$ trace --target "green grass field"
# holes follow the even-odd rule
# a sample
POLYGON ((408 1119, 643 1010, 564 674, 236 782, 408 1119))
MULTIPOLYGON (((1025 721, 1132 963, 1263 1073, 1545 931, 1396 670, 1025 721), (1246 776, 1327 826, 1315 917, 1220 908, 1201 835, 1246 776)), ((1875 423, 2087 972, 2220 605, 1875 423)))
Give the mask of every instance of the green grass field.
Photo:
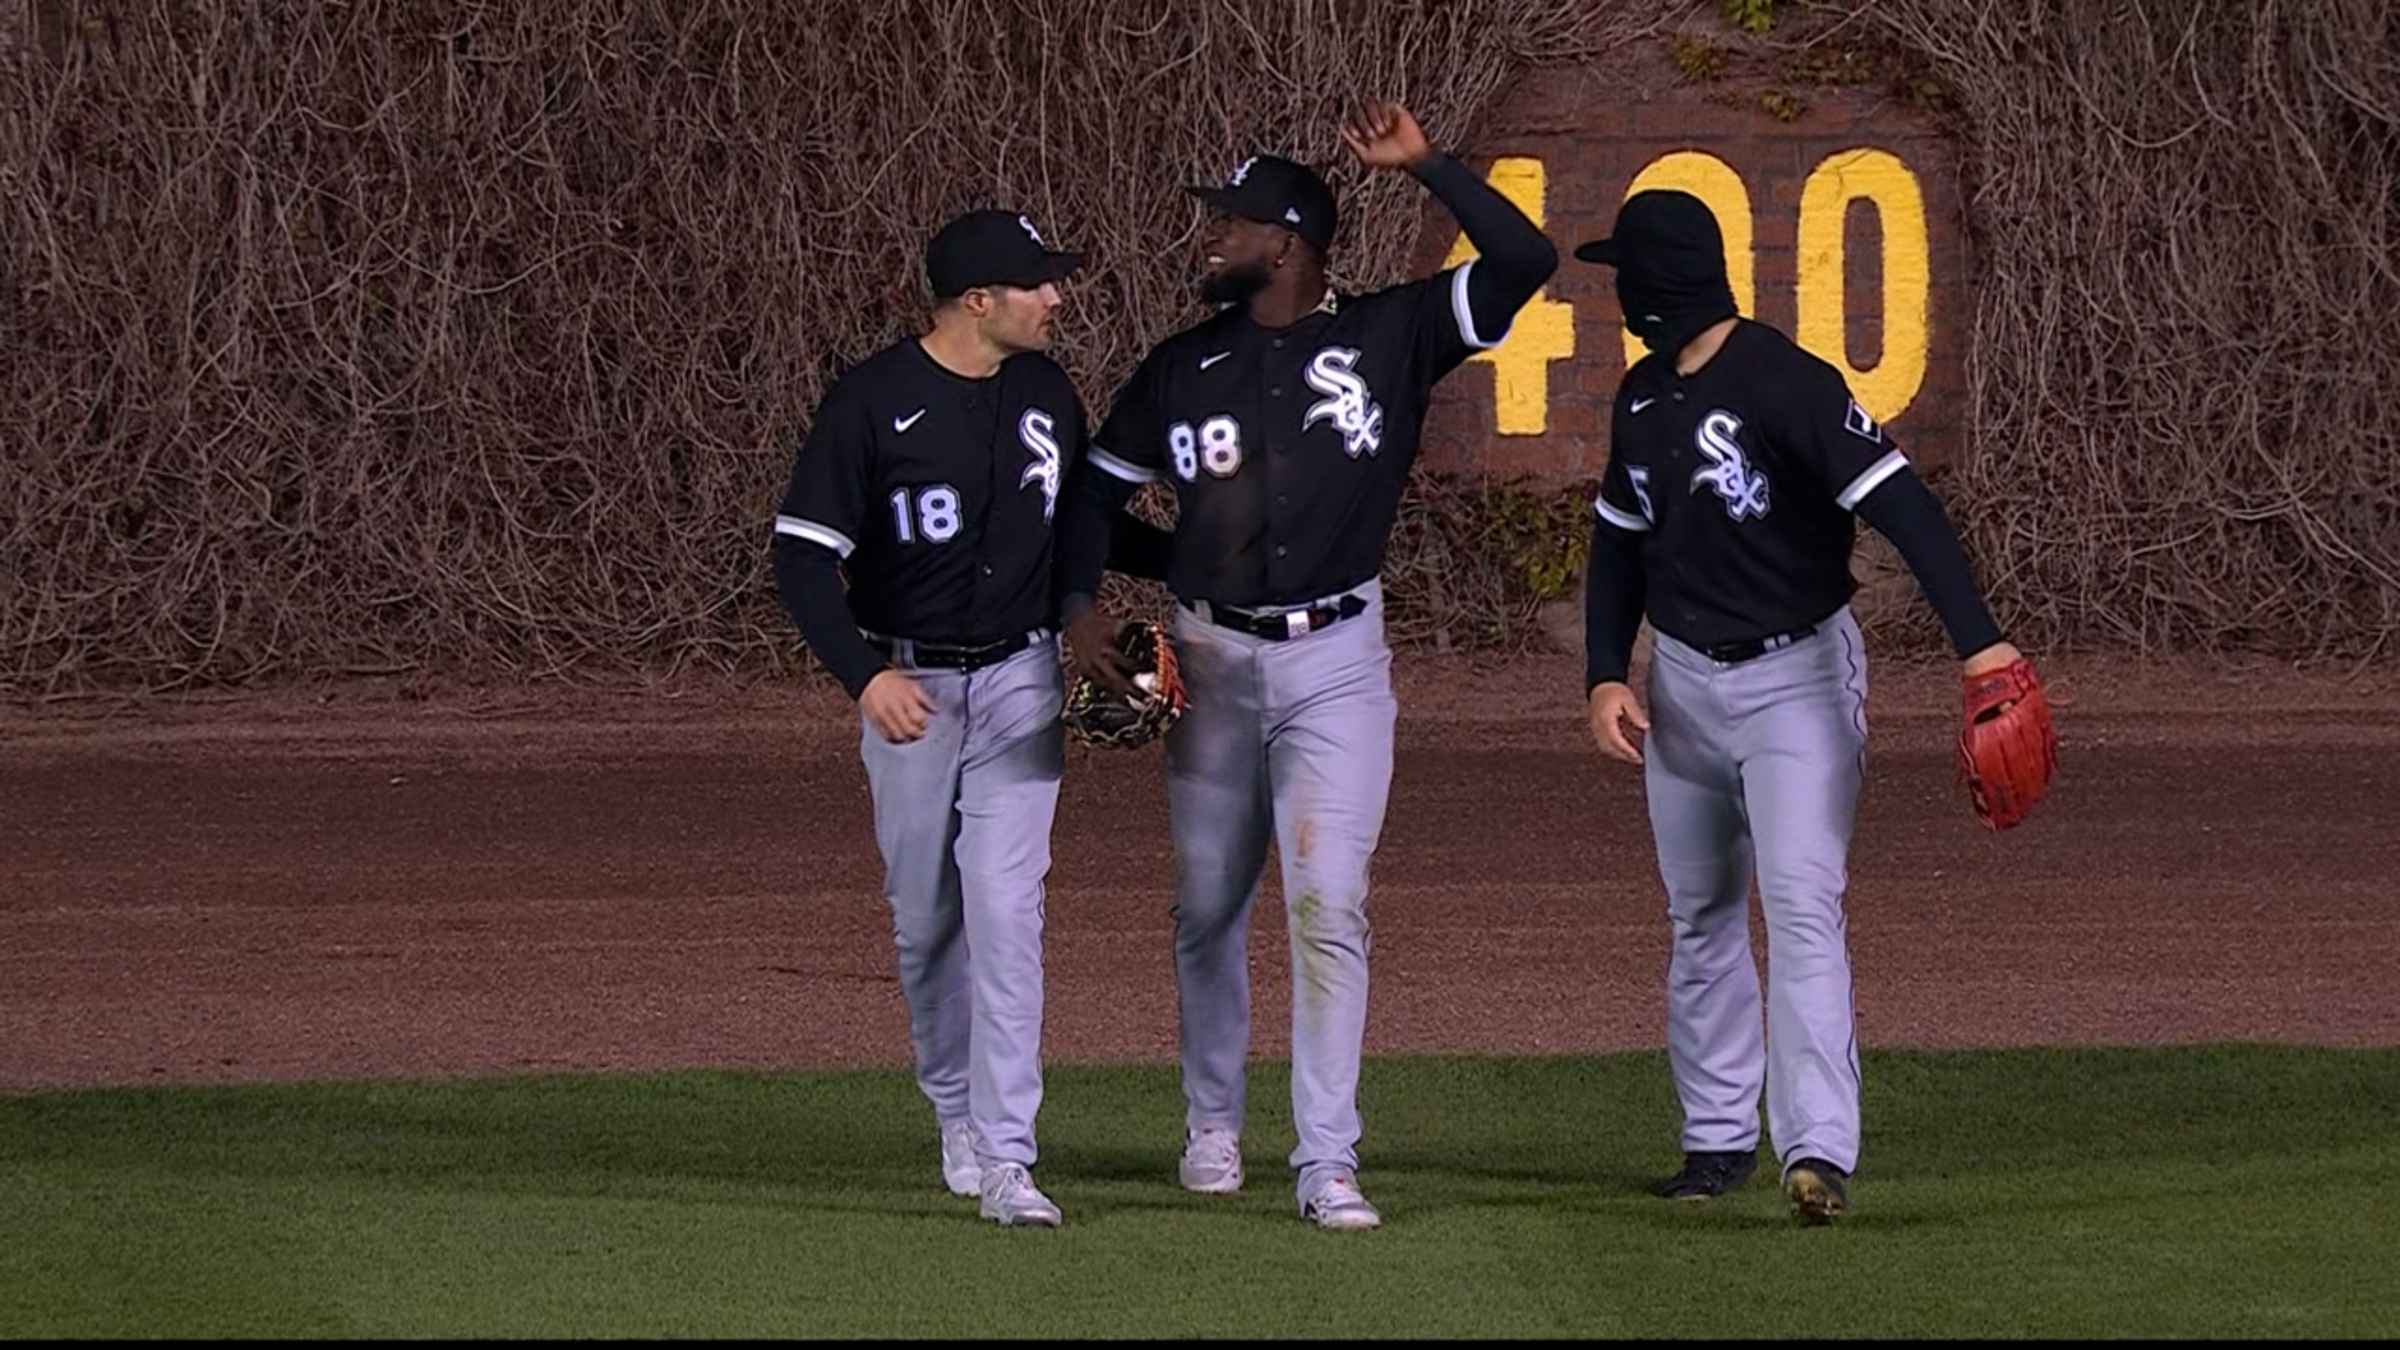
POLYGON ((1248 1190, 1231 1199, 1187 1195, 1173 1184, 1181 1105, 1171 1068, 1051 1070, 1039 1177, 1068 1215, 1060 1231, 999 1231, 939 1188, 930 1119, 909 1078, 893 1072, 774 1076, 720 1073, 46 1094, 0 1100, 0 1336, 1446 1336, 2385 1336, 2400 1333, 2400 1053, 2242 1048, 1869 1055, 1867 1156, 1849 1220, 1828 1230, 1794 1226, 1765 1167, 1740 1195, 1696 1207, 1648 1198, 1640 1187, 1675 1164, 1674 1114, 1663 1058, 1376 1061, 1364 1078, 1366 1186, 1388 1221, 1374 1234, 1321 1234, 1295 1218, 1283 1155, 1291 1140, 1283 1065, 1253 1069, 1248 1190))

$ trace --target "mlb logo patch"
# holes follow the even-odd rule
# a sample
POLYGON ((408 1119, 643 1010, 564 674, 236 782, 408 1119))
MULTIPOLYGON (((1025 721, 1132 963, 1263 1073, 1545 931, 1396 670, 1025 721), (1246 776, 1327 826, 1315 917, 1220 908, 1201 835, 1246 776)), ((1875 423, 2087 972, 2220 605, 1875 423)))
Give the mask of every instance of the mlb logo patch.
POLYGON ((1848 431, 1868 440, 1880 442, 1881 437, 1879 428, 1874 420, 1853 398, 1849 403, 1845 416, 1845 426, 1848 431))

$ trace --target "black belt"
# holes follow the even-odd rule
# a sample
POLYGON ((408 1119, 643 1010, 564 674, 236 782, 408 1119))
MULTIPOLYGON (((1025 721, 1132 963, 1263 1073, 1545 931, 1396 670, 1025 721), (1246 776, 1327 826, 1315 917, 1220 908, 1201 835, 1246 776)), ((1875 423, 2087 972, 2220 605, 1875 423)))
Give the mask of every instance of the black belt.
POLYGON ((1814 625, 1805 625, 1796 629, 1759 638, 1704 647, 1694 646, 1696 650, 1711 660, 1723 664, 1734 664, 1747 661, 1793 644, 1813 634, 1816 630, 1814 625))
POLYGON ((1302 607, 1245 612, 1206 602, 1181 601, 1184 608, 1215 624, 1250 635, 1277 641, 1295 638, 1365 612, 1368 603, 1352 592, 1342 595, 1335 601, 1302 607))
MULTIPOLYGON (((914 667, 972 671, 998 662, 1028 648, 1036 639, 1036 633, 1022 632, 985 644, 953 645, 911 640, 909 658, 914 667)), ((892 639, 870 634, 865 636, 869 646, 887 659, 893 659, 897 644, 892 639)))

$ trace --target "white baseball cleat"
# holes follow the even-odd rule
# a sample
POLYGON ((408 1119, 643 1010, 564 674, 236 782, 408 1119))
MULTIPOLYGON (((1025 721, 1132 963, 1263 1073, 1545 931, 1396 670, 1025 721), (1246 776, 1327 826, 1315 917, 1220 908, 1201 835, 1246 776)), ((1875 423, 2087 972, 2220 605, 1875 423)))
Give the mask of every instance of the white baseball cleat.
POLYGON ((1369 1230, 1380 1226, 1380 1214, 1364 1197, 1353 1176, 1347 1173, 1335 1173, 1321 1182, 1301 1200, 1300 1215, 1324 1230, 1369 1230))
POLYGON ((976 1135, 971 1123, 961 1121, 941 1127, 942 1172, 947 1189, 954 1195, 964 1197, 976 1196, 980 1193, 981 1167, 976 1154, 976 1135))
POLYGON ((1203 1128, 1190 1134, 1179 1168, 1180 1182, 1185 1189, 1203 1194, 1231 1194, 1239 1191, 1244 1182, 1238 1132, 1219 1128, 1203 1128))
POLYGON ((1060 1209, 1034 1186, 1028 1170, 1020 1164, 1004 1163, 987 1170, 982 1179, 980 1212, 982 1217, 1006 1227, 1021 1226, 1057 1227, 1063 1222, 1060 1209))

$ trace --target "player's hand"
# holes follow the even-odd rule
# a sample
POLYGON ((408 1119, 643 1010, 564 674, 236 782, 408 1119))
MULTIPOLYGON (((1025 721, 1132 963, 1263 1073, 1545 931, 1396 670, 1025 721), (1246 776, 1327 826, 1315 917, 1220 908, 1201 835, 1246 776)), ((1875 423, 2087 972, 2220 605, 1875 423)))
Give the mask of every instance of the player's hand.
POLYGON ((1117 624, 1094 605, 1066 625, 1075 668, 1108 690, 1136 701, 1147 697, 1132 681, 1133 671, 1128 661, 1115 647, 1117 624))
POLYGON ((1625 682, 1611 681, 1598 684, 1590 694, 1590 724, 1595 740, 1602 752, 1610 758, 1636 765, 1643 763, 1639 740, 1649 729, 1649 720, 1637 697, 1625 682))
POLYGON ((1417 122, 1405 108, 1389 101, 1369 100, 1347 117, 1341 130, 1342 139, 1359 161, 1371 168, 1406 168, 1431 155, 1431 147, 1417 122))
POLYGON ((2008 642, 1999 642, 1986 647, 1967 657, 1963 664, 1962 675, 1971 678, 2007 668, 2021 658, 2020 651, 2008 642))
POLYGON ((870 725, 890 744, 905 744, 923 737, 935 708, 918 683, 899 670, 887 669, 875 675, 861 693, 860 706, 870 725))

